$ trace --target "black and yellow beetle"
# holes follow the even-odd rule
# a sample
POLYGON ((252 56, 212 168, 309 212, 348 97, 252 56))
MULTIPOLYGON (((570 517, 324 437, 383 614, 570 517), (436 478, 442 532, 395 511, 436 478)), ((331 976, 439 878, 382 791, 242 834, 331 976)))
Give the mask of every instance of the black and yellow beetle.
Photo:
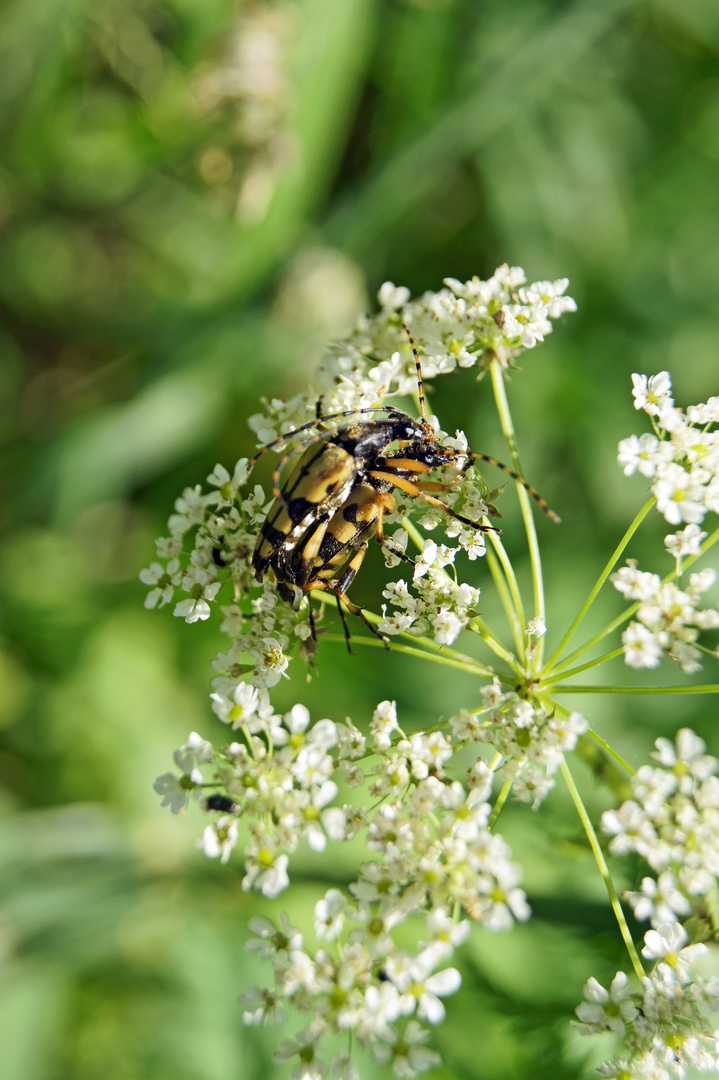
POLYGON ((393 488, 422 499, 475 530, 488 532, 492 527, 463 517, 430 493, 447 490, 447 485, 426 479, 427 474, 440 467, 458 465, 462 458, 483 460, 498 467, 522 484, 550 517, 559 520, 538 493, 514 471, 488 455, 470 452, 461 453, 440 443, 426 416, 420 361, 409 329, 405 327, 413 350, 417 373, 421 417, 418 421, 399 409, 385 406, 359 412, 331 414, 308 423, 262 448, 249 464, 249 470, 263 453, 318 423, 353 416, 353 421, 312 437, 281 459, 273 478, 274 501, 263 524, 251 561, 259 582, 270 569, 275 575, 280 596, 298 610, 303 596, 316 589, 334 592, 349 642, 342 606, 362 619, 371 631, 388 643, 346 594, 362 563, 372 533, 383 544, 383 513, 395 511, 393 488), (304 451, 280 492, 279 475, 291 454, 304 451))

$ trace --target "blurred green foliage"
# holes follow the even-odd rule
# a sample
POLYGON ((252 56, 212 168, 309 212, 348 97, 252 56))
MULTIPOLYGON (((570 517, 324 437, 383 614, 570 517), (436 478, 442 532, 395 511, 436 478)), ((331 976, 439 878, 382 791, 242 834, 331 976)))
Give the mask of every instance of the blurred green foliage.
MULTIPOLYGON (((717 393, 719 244, 719 8, 714 0, 303 0, 236 4, 226 0, 7 0, 0 13, 0 441, 2 448, 0 704, 0 1048, 6 1080, 222 1080, 269 1076, 278 1033, 242 1029, 237 994, 264 975, 241 946, 247 918, 268 906, 240 892, 241 862, 217 868, 192 848, 202 817, 173 818, 159 809, 150 784, 191 729, 222 739, 207 703, 208 663, 218 644, 217 629, 143 611, 137 571, 150 561, 175 497, 221 461, 230 467, 253 446, 244 422, 261 394, 287 396, 302 385, 328 337, 342 332, 386 278, 421 292, 445 277, 487 276, 502 261, 523 265, 530 279, 568 275, 580 309, 512 379, 510 393, 527 475, 564 517, 562 529, 538 523, 546 549, 550 637, 566 626, 643 496, 641 480, 624 481, 615 463, 616 439, 642 429, 628 395, 630 372, 672 369, 679 404, 717 393)), ((560 789, 538 815, 508 808, 502 824, 524 869, 535 920, 506 939, 477 933, 463 960, 464 987, 438 1036, 446 1078, 573 1077, 594 1065, 566 1023, 588 975, 610 976, 624 961, 591 857, 560 789)), ((351 657, 327 642, 315 680, 278 686, 278 707, 306 700, 314 713, 365 722, 378 699, 395 697, 410 730, 477 699, 471 679, 425 670, 398 654, 351 657)), ((643 760, 654 737, 690 723, 711 741, 713 712, 699 700, 576 699, 594 726, 634 763, 643 760)), ((438 389, 433 402, 446 429, 462 425, 476 448, 503 456, 488 386, 464 371, 438 389)), ((328 867, 306 853, 290 915, 305 917, 328 881, 349 879, 352 854, 328 867)), ((655 520, 629 553, 660 571, 662 524, 655 520)), ((381 560, 368 558, 354 598, 375 607, 382 580, 381 560)), ((521 532, 508 505, 505 539, 522 568, 521 532)), ((590 782, 586 796, 595 814, 612 796, 590 782)), ((488 621, 499 612, 490 584, 482 594, 488 621)), ((618 611, 616 596, 605 596, 603 613, 618 611)))

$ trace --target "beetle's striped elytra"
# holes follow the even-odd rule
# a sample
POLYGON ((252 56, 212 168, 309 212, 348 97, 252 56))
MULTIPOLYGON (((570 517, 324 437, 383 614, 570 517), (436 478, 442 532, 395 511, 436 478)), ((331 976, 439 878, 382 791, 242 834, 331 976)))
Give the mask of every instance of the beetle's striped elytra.
MULTIPOLYGON (((472 460, 483 460, 503 470, 525 488, 550 518, 559 520, 538 492, 513 470, 491 456, 470 451, 461 452, 441 443, 427 418, 419 356, 409 328, 405 327, 415 358, 421 419, 390 406, 320 416, 263 446, 249 463, 249 470, 265 452, 324 422, 352 417, 351 422, 313 434, 282 457, 273 474, 273 502, 258 537, 252 561, 257 580, 261 581, 269 570, 274 574, 280 596, 298 610, 303 597, 316 589, 335 593, 349 648, 349 635, 342 606, 362 619, 371 631, 388 643, 346 594, 361 566, 372 534, 387 547, 382 528, 383 515, 395 511, 394 489, 423 500, 476 531, 497 531, 492 526, 466 518, 434 496, 452 486, 428 478, 433 470, 446 466, 459 466, 461 478, 472 460), (281 489, 279 480, 283 468, 296 453, 301 455, 281 489)), ((310 625, 314 627, 310 607, 310 625)))

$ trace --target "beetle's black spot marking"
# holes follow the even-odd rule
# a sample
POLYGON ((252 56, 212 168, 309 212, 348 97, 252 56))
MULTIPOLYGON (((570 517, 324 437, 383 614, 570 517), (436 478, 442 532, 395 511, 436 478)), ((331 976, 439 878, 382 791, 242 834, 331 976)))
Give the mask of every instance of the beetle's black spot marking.
POLYGON ((274 549, 283 544, 287 537, 289 530, 286 532, 276 529, 268 521, 264 521, 261 531, 262 538, 267 541, 271 548, 274 549))
POLYGON ((348 503, 342 510, 342 514, 345 520, 351 523, 356 524, 357 521, 358 503, 348 503))
POLYGON ((302 497, 298 497, 289 503, 289 515, 294 525, 301 521, 317 509, 318 503, 310 501, 302 497))
POLYGON ((302 466, 294 479, 290 476, 290 481, 284 491, 285 498, 288 498, 313 470, 317 462, 328 450, 332 443, 328 442, 324 442, 319 445, 314 454, 307 452, 305 456, 308 460, 301 459, 302 466))
POLYGON ((332 534, 328 532, 323 539, 319 549, 318 555, 323 564, 332 559, 343 549, 344 545, 332 534))

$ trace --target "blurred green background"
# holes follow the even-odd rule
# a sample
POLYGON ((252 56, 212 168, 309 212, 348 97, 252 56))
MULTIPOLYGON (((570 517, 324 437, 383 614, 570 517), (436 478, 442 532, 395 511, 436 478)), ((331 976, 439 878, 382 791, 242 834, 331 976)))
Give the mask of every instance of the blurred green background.
MULTIPOLYGON (((525 354, 509 388, 527 475, 563 517, 563 525, 537 524, 546 551, 550 638, 557 641, 644 496, 644 481, 624 479, 616 464, 616 439, 647 428, 630 403, 630 372, 671 369, 679 404, 702 400, 719 389, 719 6, 715 0, 315 0, 237 4, 221 0, 8 0, 0 12, 0 426, 2 445, 0 708, 0 1056, 6 1080, 226 1080, 269 1076, 279 1032, 242 1029, 237 994, 266 975, 242 948, 247 919, 256 912, 286 909, 303 920, 328 883, 349 880, 352 859, 297 857, 298 889, 273 905, 241 893, 241 859, 218 868, 192 846, 205 821, 196 809, 180 820, 159 809, 151 784, 192 729, 220 743, 225 734, 208 707, 209 662, 220 642, 215 624, 188 627, 166 611, 147 613, 138 579, 181 489, 252 450, 245 422, 261 394, 287 397, 304 384, 327 339, 344 331, 387 278, 421 293, 445 277, 488 276, 503 261, 524 266, 529 280, 567 276, 579 307, 538 351, 525 354)), ((598 1052, 578 1041, 566 1022, 590 973, 604 980, 626 963, 583 836, 559 787, 538 815, 509 806, 501 824, 522 863, 536 919, 507 938, 477 933, 460 960, 465 984, 437 1035, 446 1079, 587 1076, 598 1052)), ((329 642, 320 649, 320 674, 307 686, 300 670, 274 694, 280 710, 301 699, 320 715, 366 723, 377 700, 397 698, 401 722, 411 731, 478 700, 473 680, 358 645, 354 659, 329 642)), ((701 699, 575 698, 594 726, 634 763, 642 762, 655 737, 691 723, 712 743, 714 713, 701 699)), ((475 449, 505 457, 487 383, 465 372, 440 383, 432 401, 446 429, 463 426, 475 449)), ((646 569, 670 570, 660 552, 666 527, 654 517, 630 551, 646 569)), ((376 609, 384 571, 380 558, 368 557, 353 598, 376 609)), ((506 544, 527 578, 519 525, 510 493, 502 504, 506 544)), ((498 605, 484 565, 475 565, 487 620, 496 621, 498 605)), ((614 797, 579 769, 594 814, 614 797)), ((620 610, 619 596, 607 594, 600 606, 608 617, 620 610)), ((621 664, 606 679, 627 679, 621 664)))

